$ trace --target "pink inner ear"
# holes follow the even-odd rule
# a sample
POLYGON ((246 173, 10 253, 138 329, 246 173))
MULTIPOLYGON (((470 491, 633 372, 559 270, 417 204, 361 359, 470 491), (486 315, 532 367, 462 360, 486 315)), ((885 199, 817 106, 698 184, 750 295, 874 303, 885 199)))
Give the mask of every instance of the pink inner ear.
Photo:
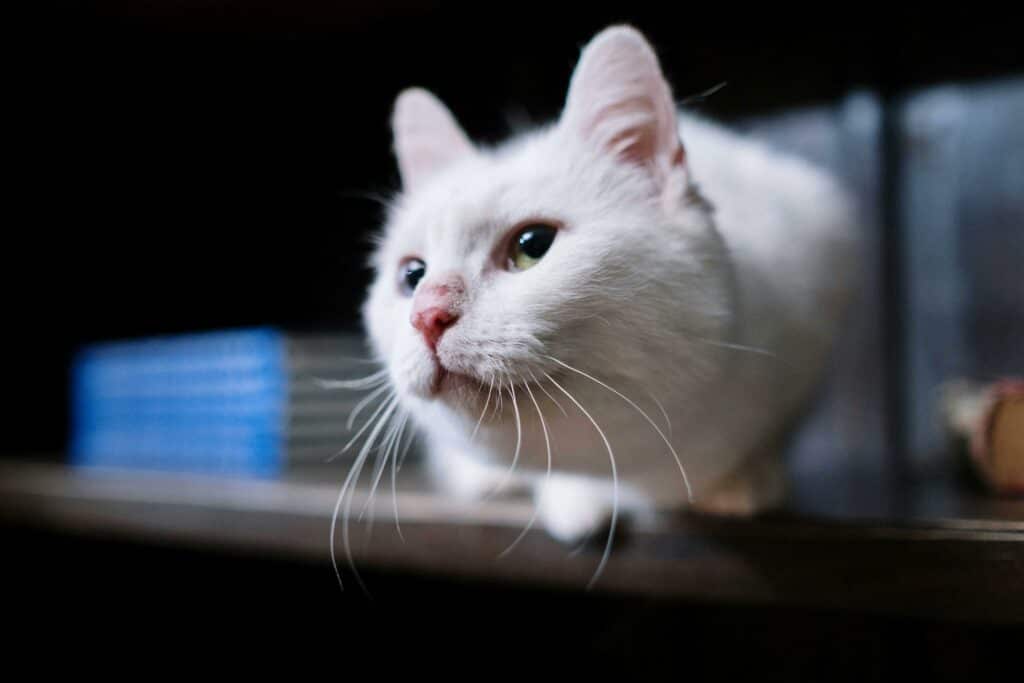
POLYGON ((584 52, 573 76, 563 120, 565 125, 576 128, 584 137, 628 162, 657 169, 660 177, 685 163, 685 155, 678 137, 676 107, 652 49, 638 32, 625 26, 607 30, 594 39, 584 52))
POLYGON ((657 133, 658 125, 645 107, 630 109, 625 105, 616 105, 614 112, 606 111, 598 115, 593 127, 597 135, 604 137, 601 144, 624 160, 639 164, 649 163, 657 154, 658 138, 657 133))

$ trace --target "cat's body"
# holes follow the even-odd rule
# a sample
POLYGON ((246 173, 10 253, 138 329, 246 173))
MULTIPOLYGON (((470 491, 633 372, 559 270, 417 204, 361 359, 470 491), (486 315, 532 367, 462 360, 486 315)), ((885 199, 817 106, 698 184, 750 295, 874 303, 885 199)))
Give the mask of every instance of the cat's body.
POLYGON ((518 484, 534 491, 542 524, 559 539, 576 540, 607 521, 613 509, 670 508, 692 503, 719 512, 745 513, 777 501, 784 491, 774 448, 818 380, 851 284, 855 248, 852 210, 838 186, 821 171, 704 121, 678 115, 651 50, 635 30, 614 27, 595 39, 581 57, 561 121, 493 150, 475 150, 437 99, 422 91, 406 91, 396 105, 394 133, 405 189, 391 214, 375 260, 378 276, 364 310, 370 336, 401 405, 426 437, 426 451, 442 483, 457 494, 471 496, 518 484), (546 225, 554 238, 537 259, 522 253, 543 229, 546 225))

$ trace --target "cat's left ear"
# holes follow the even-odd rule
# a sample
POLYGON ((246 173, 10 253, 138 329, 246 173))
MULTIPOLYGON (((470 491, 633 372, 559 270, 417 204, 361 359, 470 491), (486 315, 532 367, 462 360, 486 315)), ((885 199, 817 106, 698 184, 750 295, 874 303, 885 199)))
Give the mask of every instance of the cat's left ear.
POLYGON ((409 191, 421 186, 423 182, 444 168, 466 156, 474 154, 474 147, 444 104, 430 92, 416 87, 401 92, 396 100, 392 120, 395 152, 397 157, 404 190, 409 191))
POLYGON ((622 160, 649 169, 663 191, 682 189, 686 183, 685 154, 678 133, 677 111, 670 88, 664 78, 654 51, 639 32, 629 26, 616 26, 604 30, 585 47, 572 77, 566 104, 559 125, 622 160))

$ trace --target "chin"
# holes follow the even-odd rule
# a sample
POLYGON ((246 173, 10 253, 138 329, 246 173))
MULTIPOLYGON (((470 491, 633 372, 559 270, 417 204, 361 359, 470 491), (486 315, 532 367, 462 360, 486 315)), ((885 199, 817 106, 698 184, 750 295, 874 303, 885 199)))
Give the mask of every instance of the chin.
POLYGON ((486 389, 485 385, 472 376, 442 369, 437 374, 433 388, 434 395, 443 400, 457 400, 461 402, 467 399, 479 396, 482 390, 486 389))
POLYGON ((435 382, 432 400, 437 401, 453 412, 460 413, 475 420, 479 415, 488 401, 495 406, 496 398, 493 394, 488 398, 488 390, 487 385, 474 377, 464 374, 448 371, 442 371, 435 382))
MULTIPOLYGON (((488 388, 486 383, 470 375, 452 371, 439 366, 409 387, 411 392, 422 402, 438 404, 456 412, 478 415, 487 401, 488 388)), ((492 405, 496 399, 492 394, 491 399, 492 405)))

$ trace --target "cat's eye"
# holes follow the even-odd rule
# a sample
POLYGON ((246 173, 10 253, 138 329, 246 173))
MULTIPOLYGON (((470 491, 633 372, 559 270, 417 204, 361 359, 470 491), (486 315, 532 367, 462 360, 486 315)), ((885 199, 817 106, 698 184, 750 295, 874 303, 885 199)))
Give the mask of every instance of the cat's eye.
POLYGON ((408 296, 412 294, 419 282, 425 274, 426 270, 426 266, 425 262, 417 258, 409 258, 402 262, 399 269, 399 287, 402 293, 408 296))
POLYGON ((522 271, 530 268, 537 264, 548 251, 556 236, 557 228, 552 225, 541 223, 531 223, 521 228, 515 235, 510 246, 510 253, 508 259, 508 266, 510 270, 522 271))

